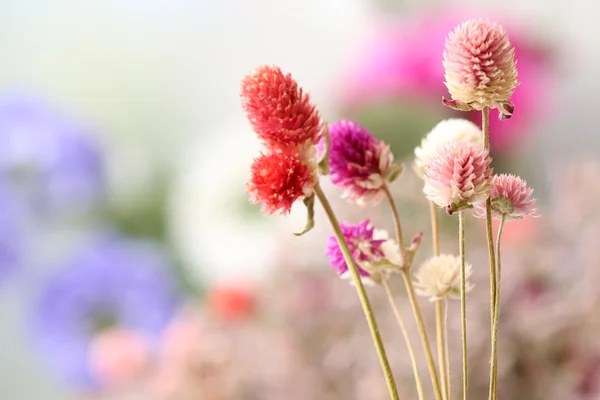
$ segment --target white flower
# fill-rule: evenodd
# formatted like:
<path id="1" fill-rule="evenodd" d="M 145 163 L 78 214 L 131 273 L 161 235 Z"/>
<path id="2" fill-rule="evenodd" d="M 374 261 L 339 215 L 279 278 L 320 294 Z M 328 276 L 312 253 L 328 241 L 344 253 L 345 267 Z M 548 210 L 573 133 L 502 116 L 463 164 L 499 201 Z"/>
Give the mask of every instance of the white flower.
<path id="1" fill-rule="evenodd" d="M 391 263 L 399 266 L 403 266 L 403 261 L 399 249 L 397 242 L 394 240 L 389 238 L 389 234 L 386 230 L 376 229 L 374 232 L 373 239 L 380 240 L 387 240 L 381 244 L 381 250 L 384 254 L 384 258 L 388 260 Z"/>
<path id="2" fill-rule="evenodd" d="M 250 205 L 245 187 L 252 161 L 260 152 L 260 144 L 241 113 L 229 117 L 227 123 L 210 130 L 203 135 L 199 135 L 199 141 L 191 146 L 180 162 L 180 168 L 172 188 L 169 211 L 171 238 L 190 277 L 198 283 L 232 279 L 258 279 L 266 274 L 277 262 L 278 237 L 285 235 L 293 236 L 290 229 L 283 234 L 281 227 L 282 221 L 278 218 L 269 218 L 262 215 L 258 206 Z"/>
<path id="3" fill-rule="evenodd" d="M 415 275 L 415 284 L 418 295 L 428 296 L 433 301 L 451 297 L 457 298 L 460 297 L 461 282 L 460 277 L 460 258 L 457 256 L 442 254 L 442 255 L 431 257 L 422 264 Z M 466 264 L 465 268 L 466 272 L 466 278 L 468 279 L 472 272 L 472 268 L 470 264 Z M 466 290 L 469 291 L 472 286 L 467 282 Z"/>
<path id="4" fill-rule="evenodd" d="M 419 177 L 423 178 L 426 170 L 432 158 L 436 156 L 440 148 L 449 142 L 466 142 L 483 146 L 482 132 L 480 128 L 472 122 L 468 120 L 460 118 L 452 118 L 440 121 L 423 139 L 420 146 L 414 149 L 415 159 L 413 165 L 413 169 Z"/>

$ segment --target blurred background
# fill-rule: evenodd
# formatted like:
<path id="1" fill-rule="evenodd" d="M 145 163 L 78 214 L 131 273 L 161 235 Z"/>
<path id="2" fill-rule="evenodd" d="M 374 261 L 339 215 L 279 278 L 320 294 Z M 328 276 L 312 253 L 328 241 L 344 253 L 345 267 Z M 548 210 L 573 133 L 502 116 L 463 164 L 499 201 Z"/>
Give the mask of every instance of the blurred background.
<path id="1" fill-rule="evenodd" d="M 589 0 L 578 2 L 579 7 L 544 1 L 282 0 L 108 0 L 103 2 L 2 0 L 0 8 L 0 398 L 20 400 L 123 399 L 276 399 L 386 399 L 385 387 L 354 292 L 327 265 L 324 250 L 329 229 L 318 209 L 316 230 L 298 239 L 290 234 L 304 226 L 304 210 L 296 208 L 289 217 L 264 216 L 248 202 L 244 186 L 259 145 L 242 115 L 237 94 L 242 77 L 260 64 L 276 64 L 292 74 L 311 95 L 325 120 L 356 119 L 391 146 L 397 160 L 410 164 L 413 149 L 440 119 L 458 116 L 478 121 L 476 113 L 457 114 L 440 104 L 445 91 L 441 61 L 445 36 L 463 19 L 486 16 L 504 24 L 516 49 L 521 86 L 514 92 L 515 117 L 502 123 L 492 116 L 492 151 L 496 171 L 519 174 L 535 188 L 542 219 L 511 222 L 506 227 L 500 371 L 504 399 L 600 399 L 600 292 L 599 211 L 600 179 L 599 146 L 592 95 L 600 90 L 598 4 Z M 469 221 L 469 261 L 476 269 L 469 316 L 473 396 L 487 392 L 488 320 L 487 257 L 479 221 Z M 408 235 L 425 230 L 427 238 L 417 262 L 429 256 L 427 206 L 418 180 L 409 169 L 394 187 Z M 411 370 L 404 346 L 381 293 L 370 289 L 404 398 L 414 398 Z M 339 190 L 325 185 L 341 218 L 354 222 L 368 215 L 383 228 L 392 228 L 387 208 L 357 209 L 339 200 Z M 455 218 L 442 219 L 444 252 L 456 252 Z M 451 306 L 451 340 L 458 345 L 458 312 Z M 410 315 L 401 286 L 397 287 L 398 302 L 407 319 Z M 423 299 L 428 324 L 433 328 L 431 306 Z M 450 354 L 458 372 L 459 353 Z"/>

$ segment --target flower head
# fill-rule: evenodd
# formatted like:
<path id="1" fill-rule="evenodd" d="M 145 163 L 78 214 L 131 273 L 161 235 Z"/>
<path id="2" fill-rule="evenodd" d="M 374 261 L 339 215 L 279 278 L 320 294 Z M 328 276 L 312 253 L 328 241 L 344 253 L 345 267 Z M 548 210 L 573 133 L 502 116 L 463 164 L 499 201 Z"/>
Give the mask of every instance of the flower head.
<path id="1" fill-rule="evenodd" d="M 424 192 L 427 198 L 441 207 L 445 207 L 449 214 L 470 207 L 487 199 L 491 188 L 491 179 L 492 169 L 490 165 L 491 161 L 486 150 L 477 145 L 461 142 L 450 142 L 440 148 L 438 153 L 431 161 L 426 171 L 425 178 Z"/>
<path id="2" fill-rule="evenodd" d="M 293 151 L 269 151 L 260 155 L 252 164 L 250 181 L 247 185 L 247 189 L 253 203 L 261 204 L 264 212 L 270 214 L 280 211 L 283 215 L 289 213 L 294 202 L 300 198 L 312 194 L 314 186 L 314 177 L 309 168 L 303 163 L 299 154 Z"/>
<path id="3" fill-rule="evenodd" d="M 442 254 L 442 255 L 431 257 L 423 263 L 415 274 L 417 293 L 421 295 L 430 297 L 431 301 L 443 299 L 450 297 L 456 298 L 460 296 L 461 287 L 460 276 L 460 258 L 452 255 Z M 466 278 L 468 279 L 472 273 L 472 268 L 470 264 L 465 265 Z M 467 284 L 467 291 L 471 289 L 471 285 Z"/>
<path id="4" fill-rule="evenodd" d="M 310 96 L 302 90 L 290 74 L 284 74 L 277 66 L 261 66 L 246 76 L 242 82 L 240 96 L 243 108 L 253 128 L 258 135 L 269 147 L 280 148 L 288 148 L 307 143 L 317 144 L 321 136 L 322 124 L 317 108 L 310 102 Z"/>
<path id="5" fill-rule="evenodd" d="M 504 118 L 512 116 L 514 106 L 508 101 L 518 85 L 516 63 L 514 57 L 514 49 L 510 42 L 507 34 L 502 26 L 489 20 L 479 19 L 472 19 L 461 24 L 448 36 L 444 53 L 445 83 L 453 100 L 445 102 L 449 105 L 456 108 L 465 110 L 469 109 L 480 110 L 486 107 L 498 108 Z"/>
<path id="6" fill-rule="evenodd" d="M 492 188 L 490 194 L 492 205 L 492 215 L 497 218 L 501 218 L 504 214 L 508 220 L 522 219 L 526 216 L 538 217 L 535 206 L 536 199 L 529 197 L 533 194 L 533 189 L 527 186 L 526 181 L 514 175 L 505 174 L 494 175 L 492 179 Z M 486 211 L 484 205 L 478 204 L 475 216 L 481 218 L 485 217 Z"/>
<path id="7" fill-rule="evenodd" d="M 362 277 L 371 277 L 371 274 L 367 271 L 370 263 L 384 259 L 386 259 L 397 265 L 401 265 L 401 260 L 398 249 L 395 241 L 388 239 L 387 231 L 377 230 L 371 225 L 371 221 L 367 219 L 355 224 L 345 222 L 341 224 L 342 232 L 347 242 L 353 257 L 357 264 L 359 272 Z M 341 277 L 346 278 L 350 276 L 349 270 L 340 248 L 336 236 L 332 235 L 328 239 L 326 253 L 330 260 L 331 267 L 337 270 Z"/>
<path id="8" fill-rule="evenodd" d="M 3 141 L 0 147 L 0 177 L 6 184 L 6 188 L 23 197 L 23 203 L 27 204 L 35 211 L 71 211 L 75 208 L 90 206 L 101 195 L 104 185 L 102 150 L 87 129 L 46 104 L 34 98 L 22 97 L 3 99 L 0 103 L 0 135 Z"/>
<path id="9" fill-rule="evenodd" d="M 440 147 L 451 141 L 472 143 L 483 147 L 482 133 L 480 128 L 472 122 L 468 120 L 460 118 L 451 118 L 439 122 L 422 140 L 420 146 L 415 149 L 415 159 L 413 168 L 419 177 L 423 178 L 426 170 L 432 158 L 436 156 Z"/>
<path id="10" fill-rule="evenodd" d="M 164 327 L 174 314 L 179 304 L 180 297 L 175 278 L 171 273 L 165 256 L 158 248 L 149 243 L 138 242 L 116 237 L 105 237 L 92 243 L 68 261 L 63 269 L 46 282 L 35 308 L 34 321 L 35 343 L 54 371 L 68 383 L 79 388 L 92 388 L 101 385 L 94 366 L 89 364 L 94 346 L 101 335 L 110 331 L 123 329 L 156 350 Z"/>
<path id="11" fill-rule="evenodd" d="M 351 201 L 362 205 L 370 203 L 377 204 L 383 197 L 382 188 L 388 178 L 393 166 L 393 156 L 389 147 L 383 142 L 378 140 L 369 132 L 356 122 L 345 120 L 328 126 L 331 138 L 330 159 L 330 173 L 332 182 L 336 185 L 345 189 L 345 195 Z"/>

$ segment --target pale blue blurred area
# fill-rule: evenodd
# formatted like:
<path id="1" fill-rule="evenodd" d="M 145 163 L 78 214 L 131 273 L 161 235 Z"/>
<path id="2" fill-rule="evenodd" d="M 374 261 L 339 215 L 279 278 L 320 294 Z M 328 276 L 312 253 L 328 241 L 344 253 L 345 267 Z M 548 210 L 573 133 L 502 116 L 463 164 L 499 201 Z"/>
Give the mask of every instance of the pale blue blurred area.
<path id="1" fill-rule="evenodd" d="M 94 1 L 68 0 L 3 0 L 0 5 L 0 92 L 34 92 L 95 127 L 107 147 L 108 175 L 112 202 L 126 209 L 151 200 L 151 184 L 166 171 L 174 170 L 189 144 L 210 136 L 211 128 L 227 122 L 230 115 L 239 113 L 238 87 L 241 77 L 257 65 L 274 63 L 289 71 L 310 91 L 324 114 L 335 118 L 331 103 L 335 98 L 330 87 L 380 8 L 399 11 L 417 7 L 419 2 L 360 0 L 176 0 L 170 1 L 116 0 Z M 600 144 L 594 123 L 595 94 L 600 88 L 598 76 L 600 35 L 596 19 L 600 8 L 596 2 L 586 1 L 573 5 L 549 3 L 541 0 L 523 2 L 515 0 L 489 1 L 477 3 L 489 4 L 518 14 L 539 24 L 542 36 L 547 33 L 571 45 L 564 57 L 566 85 L 560 112 L 546 131 L 535 152 L 540 159 L 548 160 L 558 156 L 584 154 L 597 155 Z M 26 314 L 35 280 L 15 280 L 0 291 L 0 400 L 62 400 L 70 397 L 42 366 L 27 343 Z M 62 235 L 43 233 L 50 254 L 62 248 Z M 34 256 L 30 266 L 41 265 Z M 426 2 L 434 6 L 442 1 Z"/>

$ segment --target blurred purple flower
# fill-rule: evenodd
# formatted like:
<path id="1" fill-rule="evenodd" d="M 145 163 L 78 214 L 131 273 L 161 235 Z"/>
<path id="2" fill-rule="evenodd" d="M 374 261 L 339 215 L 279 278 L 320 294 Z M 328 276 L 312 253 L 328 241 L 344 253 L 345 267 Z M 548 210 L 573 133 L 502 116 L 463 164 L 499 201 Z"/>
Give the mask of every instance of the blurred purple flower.
<path id="1" fill-rule="evenodd" d="M 444 85 L 444 70 L 442 62 L 445 41 L 451 31 L 460 23 L 470 18 L 486 17 L 485 13 L 479 13 L 471 11 L 437 10 L 418 15 L 402 24 L 397 22 L 383 27 L 367 45 L 362 53 L 357 58 L 357 62 L 343 79 L 343 101 L 348 107 L 355 108 L 370 101 L 402 98 L 424 103 L 439 104 L 442 96 L 447 95 L 447 90 Z M 490 132 L 493 150 L 510 151 L 518 142 L 519 136 L 528 133 L 548 111 L 553 90 L 551 77 L 552 67 L 549 53 L 530 37 L 523 28 L 510 22 L 494 17 L 504 26 L 515 49 L 520 85 L 510 99 L 515 106 L 515 114 L 510 120 L 499 121 L 496 110 L 492 111 Z M 459 115 L 480 123 L 480 113 L 471 112 Z"/>
<path id="2" fill-rule="evenodd" d="M 22 261 L 22 244 L 23 235 L 20 215 L 21 211 L 18 203 L 4 188 L 0 186 L 0 286 Z"/>
<path id="3" fill-rule="evenodd" d="M 0 179 L 6 181 L 8 186 L 23 195 L 26 202 L 37 208 L 56 210 L 70 210 L 73 206 L 88 205 L 95 200 L 102 188 L 103 172 L 101 149 L 85 128 L 72 121 L 37 99 L 28 97 L 6 97 L 0 101 L 0 135 L 2 142 L 0 149 Z"/>
<path id="4" fill-rule="evenodd" d="M 34 311 L 34 336 L 42 355 L 57 374 L 68 383 L 80 389 L 92 389 L 99 386 L 98 378 L 91 371 L 89 357 L 90 346 L 98 334 L 109 329 L 121 328 L 140 335 L 153 349 L 157 348 L 161 333 L 178 308 L 180 297 L 174 278 L 169 271 L 168 261 L 164 254 L 151 243 L 107 236 L 93 241 L 67 261 L 66 267 L 46 282 Z"/>

